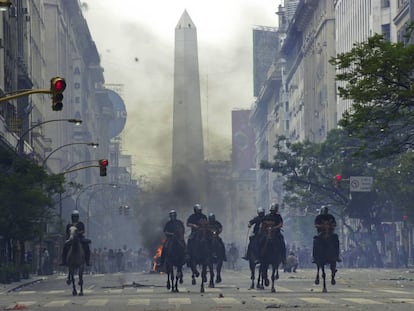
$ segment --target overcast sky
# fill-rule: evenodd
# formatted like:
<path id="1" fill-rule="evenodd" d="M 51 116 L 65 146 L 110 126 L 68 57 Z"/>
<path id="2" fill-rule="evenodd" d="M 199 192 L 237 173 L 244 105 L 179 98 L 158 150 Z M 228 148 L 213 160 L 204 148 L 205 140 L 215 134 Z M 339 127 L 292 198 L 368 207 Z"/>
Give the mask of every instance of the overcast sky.
<path id="1" fill-rule="evenodd" d="M 127 123 L 122 136 L 124 153 L 133 155 L 133 168 L 135 176 L 145 175 L 155 183 L 170 174 L 172 129 L 174 44 L 175 28 L 184 10 L 187 10 L 197 29 L 201 93 L 204 133 L 205 157 L 210 160 L 229 160 L 231 149 L 231 110 L 238 108 L 250 108 L 254 101 L 252 79 L 252 29 L 256 26 L 265 26 L 276 27 L 278 23 L 276 12 L 281 0 L 126 0 L 119 1 L 107 0 L 84 0 L 84 14 L 101 58 L 106 83 L 123 85 L 122 96 L 125 102 L 128 116 Z"/>

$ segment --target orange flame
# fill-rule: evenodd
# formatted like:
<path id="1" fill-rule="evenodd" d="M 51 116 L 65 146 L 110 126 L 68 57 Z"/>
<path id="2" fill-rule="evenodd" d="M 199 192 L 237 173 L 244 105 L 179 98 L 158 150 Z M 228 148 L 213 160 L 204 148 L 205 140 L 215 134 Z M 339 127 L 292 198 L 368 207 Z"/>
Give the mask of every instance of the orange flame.
<path id="1" fill-rule="evenodd" d="M 163 247 L 164 239 L 161 244 L 161 246 L 160 244 L 156 250 L 155 255 L 153 257 L 154 260 L 153 263 L 152 271 L 156 271 L 157 269 L 157 264 L 158 260 L 161 256 Z"/>

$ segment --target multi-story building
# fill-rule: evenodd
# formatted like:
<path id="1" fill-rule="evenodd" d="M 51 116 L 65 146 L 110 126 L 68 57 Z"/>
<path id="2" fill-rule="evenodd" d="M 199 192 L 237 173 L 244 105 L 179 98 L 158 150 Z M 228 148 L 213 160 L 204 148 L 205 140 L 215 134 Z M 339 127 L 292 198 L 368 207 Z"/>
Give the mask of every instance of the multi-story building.
<path id="1" fill-rule="evenodd" d="M 100 57 L 82 12 L 80 0 L 13 0 L 12 5 L 6 12 L 0 12 L 0 98 L 29 89 L 49 90 L 52 77 L 64 77 L 67 85 L 64 91 L 63 108 L 60 112 L 52 110 L 52 102 L 50 94 L 34 94 L 0 102 L 0 119 L 1 147 L 13 150 L 19 155 L 25 154 L 52 173 L 62 173 L 71 168 L 86 166 L 98 166 L 98 160 L 112 158 L 115 169 L 108 169 L 109 173 L 105 180 L 99 176 L 99 169 L 92 167 L 65 174 L 66 181 L 82 184 L 84 188 L 94 185 L 120 181 L 125 185 L 122 195 L 109 197 L 103 202 L 94 202 L 93 196 L 64 193 L 58 201 L 57 213 L 65 223 L 74 208 L 79 208 L 83 219 L 90 219 L 89 205 L 108 205 L 127 202 L 126 194 L 136 190 L 136 184 L 131 177 L 130 164 L 127 159 L 121 162 L 120 140 L 114 138 L 112 126 L 119 113 L 124 120 L 126 116 L 125 111 L 118 111 L 104 83 L 103 69 L 100 63 Z M 46 239 L 43 246 L 50 247 L 51 254 L 57 255 L 52 246 L 56 241 Z M 80 127 L 66 121 L 79 118 L 82 122 Z M 99 143 L 98 149 L 91 148 L 88 143 Z M 50 234 L 54 226 L 48 226 Z M 99 223 L 100 219 L 94 217 L 94 221 Z"/>
<path id="2" fill-rule="evenodd" d="M 385 38 L 395 42 L 396 38 L 396 27 L 392 21 L 396 11 L 397 1 L 383 0 L 379 1 L 369 0 L 336 0 L 334 3 L 336 24 L 335 29 L 336 36 L 335 47 L 336 54 L 348 52 L 352 49 L 354 44 L 363 42 L 376 33 L 380 34 L 384 34 Z M 343 99 L 337 96 L 337 120 L 339 121 L 342 117 L 343 113 L 351 107 L 353 101 Z M 338 82 L 339 87 L 342 82 Z"/>

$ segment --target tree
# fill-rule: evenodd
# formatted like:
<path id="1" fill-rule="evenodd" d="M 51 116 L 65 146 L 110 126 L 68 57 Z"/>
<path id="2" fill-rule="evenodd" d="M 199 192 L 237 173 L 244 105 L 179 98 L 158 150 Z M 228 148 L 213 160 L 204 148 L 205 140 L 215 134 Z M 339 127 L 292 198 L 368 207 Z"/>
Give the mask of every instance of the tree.
<path id="1" fill-rule="evenodd" d="M 26 159 L 17 158 L 10 153 L 4 152 L 0 161 L 1 168 L 0 173 L 0 209 L 0 234 L 9 241 L 15 240 L 20 242 L 22 246 L 24 241 L 31 240 L 40 236 L 44 233 L 44 227 L 47 220 L 51 218 L 53 211 L 54 204 L 52 196 L 62 190 L 62 186 L 64 179 L 63 175 L 48 175 L 44 169 L 36 164 Z M 10 248 L 9 253 L 9 261 L 13 253 Z"/>
<path id="2" fill-rule="evenodd" d="M 377 176 L 378 169 L 392 166 L 392 162 L 382 159 L 377 159 L 369 156 L 369 154 L 359 152 L 358 148 L 360 141 L 356 138 L 348 136 L 346 131 L 338 128 L 329 132 L 326 140 L 322 143 L 318 144 L 307 141 L 294 143 L 288 142 L 285 137 L 277 137 L 276 147 L 276 154 L 273 162 L 261 161 L 260 165 L 261 169 L 268 169 L 280 174 L 285 178 L 284 187 L 286 194 L 284 201 L 290 210 L 295 209 L 302 210 L 297 214 L 309 213 L 315 215 L 317 209 L 324 205 L 331 206 L 334 212 L 351 233 L 351 237 L 358 246 L 361 241 L 355 233 L 363 229 L 368 232 L 365 241 L 369 241 L 370 249 L 370 257 L 376 266 L 382 267 L 382 260 L 377 245 L 377 240 L 385 241 L 381 223 L 384 216 L 388 211 L 388 204 L 379 194 L 379 188 L 380 180 Z M 376 182 L 372 191 L 364 193 L 351 193 L 349 187 L 349 176 L 373 176 Z M 348 224 L 350 218 L 359 218 L 361 227 L 356 230 Z"/>
<path id="3" fill-rule="evenodd" d="M 382 35 L 377 34 L 369 38 L 366 42 L 356 43 L 351 51 L 339 54 L 330 60 L 331 64 L 335 65 L 338 73 L 336 77 L 340 83 L 338 89 L 340 97 L 354 101 L 352 107 L 344 113 L 339 123 L 350 135 L 360 138 L 360 149 L 368 150 L 372 155 L 380 158 L 402 153 L 414 146 L 414 45 L 401 42 L 397 43 L 388 42 Z M 411 37 L 413 27 L 409 26 L 407 34 L 407 40 Z"/>

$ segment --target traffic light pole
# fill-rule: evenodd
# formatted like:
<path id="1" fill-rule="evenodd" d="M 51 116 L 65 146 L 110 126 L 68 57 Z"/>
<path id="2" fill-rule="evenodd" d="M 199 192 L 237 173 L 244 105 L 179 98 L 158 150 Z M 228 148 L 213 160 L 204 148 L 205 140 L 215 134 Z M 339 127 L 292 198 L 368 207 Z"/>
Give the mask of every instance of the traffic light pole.
<path id="1" fill-rule="evenodd" d="M 32 90 L 23 91 L 16 94 L 10 95 L 5 96 L 0 98 L 0 102 L 3 102 L 15 99 L 21 97 L 27 96 L 32 94 L 41 93 L 46 94 L 50 94 L 52 93 L 50 89 L 30 89 Z"/>
<path id="2" fill-rule="evenodd" d="M 101 167 L 98 165 L 91 165 L 83 167 L 82 167 L 69 170 L 63 172 L 60 174 L 64 174 L 73 172 L 81 170 L 88 168 L 95 167 Z"/>

